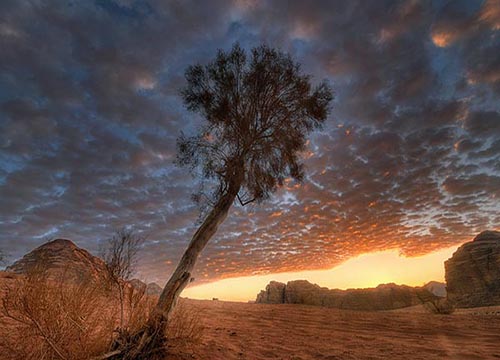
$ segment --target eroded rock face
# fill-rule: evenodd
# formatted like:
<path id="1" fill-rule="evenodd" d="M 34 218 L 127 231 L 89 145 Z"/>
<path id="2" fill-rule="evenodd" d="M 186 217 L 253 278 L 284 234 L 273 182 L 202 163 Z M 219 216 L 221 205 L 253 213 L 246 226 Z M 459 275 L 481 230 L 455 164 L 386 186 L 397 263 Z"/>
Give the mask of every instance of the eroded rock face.
<path id="1" fill-rule="evenodd" d="M 313 284 L 305 280 L 289 281 L 287 284 L 272 282 L 257 296 L 256 303 L 277 303 L 300 304 L 331 307 L 342 309 L 374 311 L 377 310 L 389 310 L 422 304 L 424 302 L 436 298 L 436 296 L 426 289 L 418 287 L 415 288 L 403 285 L 387 284 L 380 285 L 376 288 L 362 289 L 350 289 L 346 290 L 330 289 Z"/>
<path id="2" fill-rule="evenodd" d="M 445 272 L 447 292 L 448 299 L 454 303 L 459 307 L 474 307 L 496 305 L 500 305 L 500 232 L 496 231 L 484 231 L 475 237 L 473 241 L 466 243 L 459 247 L 452 257 L 445 262 Z"/>
<path id="3" fill-rule="evenodd" d="M 256 302 L 259 303 L 277 304 L 284 303 L 285 293 L 284 293 L 286 285 L 283 283 L 272 281 L 266 286 L 266 289 L 261 291 L 257 296 Z"/>
<path id="4" fill-rule="evenodd" d="M 297 304 L 320 305 L 318 306 L 324 305 L 325 299 L 329 290 L 329 289 L 320 287 L 319 285 L 313 284 L 305 280 L 298 280 L 294 281 L 291 281 L 286 284 L 284 291 L 284 303 Z"/>
<path id="5" fill-rule="evenodd" d="M 27 274 L 37 272 L 42 273 L 49 278 L 57 280 L 84 281 L 104 280 L 106 276 L 106 270 L 104 262 L 99 258 L 91 254 L 87 251 L 75 245 L 72 241 L 65 239 L 57 239 L 44 244 L 30 252 L 10 266 L 5 270 L 19 274 Z"/>

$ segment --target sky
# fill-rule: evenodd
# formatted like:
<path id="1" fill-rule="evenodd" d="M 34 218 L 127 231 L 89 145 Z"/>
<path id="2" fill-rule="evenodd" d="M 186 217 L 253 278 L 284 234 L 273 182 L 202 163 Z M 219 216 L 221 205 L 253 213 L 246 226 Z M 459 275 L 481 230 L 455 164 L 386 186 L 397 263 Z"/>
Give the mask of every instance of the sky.
<path id="1" fill-rule="evenodd" d="M 485 229 L 500 229 L 500 1 L 492 1 L 186 1 L 150 0 L 42 1 L 2 0 L 0 10 L 0 247 L 12 261 L 50 238 L 65 237 L 94 252 L 116 229 L 127 225 L 146 237 L 137 267 L 139 278 L 165 283 L 199 222 L 199 210 L 190 195 L 200 186 L 187 170 L 175 166 L 175 140 L 183 132 L 191 135 L 204 119 L 185 110 L 178 93 L 184 84 L 184 71 L 190 64 L 210 62 L 218 49 L 229 50 L 236 41 L 246 50 L 264 44 L 289 52 L 316 81 L 328 80 L 335 92 L 331 114 L 322 130 L 311 135 L 307 151 L 302 154 L 307 174 L 303 184 L 289 182 L 267 201 L 243 207 L 236 205 L 203 253 L 195 270 L 196 284 L 229 278 L 330 269 L 363 254 L 387 252 L 405 260 L 457 246 Z M 441 259 L 432 266 L 442 269 Z"/>

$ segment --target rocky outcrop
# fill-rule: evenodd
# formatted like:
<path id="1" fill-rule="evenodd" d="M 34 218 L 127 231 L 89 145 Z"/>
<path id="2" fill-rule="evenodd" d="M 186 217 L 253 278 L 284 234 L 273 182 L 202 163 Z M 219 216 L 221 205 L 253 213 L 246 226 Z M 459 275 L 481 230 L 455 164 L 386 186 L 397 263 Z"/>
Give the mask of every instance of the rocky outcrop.
<path id="1" fill-rule="evenodd" d="M 148 295 L 161 295 L 163 288 L 156 283 L 152 282 L 152 283 L 147 284 L 146 293 Z"/>
<path id="2" fill-rule="evenodd" d="M 48 278 L 54 280 L 75 281 L 79 282 L 84 281 L 100 281 L 107 282 L 107 272 L 105 264 L 101 258 L 94 256 L 87 251 L 79 247 L 70 240 L 64 239 L 57 239 L 44 244 L 30 252 L 10 266 L 6 268 L 6 274 L 22 274 L 39 273 Z M 137 279 L 133 279 L 128 282 L 129 286 L 139 290 L 144 290 L 147 295 L 160 295 L 162 290 L 160 286 L 153 282 L 147 284 Z"/>
<path id="3" fill-rule="evenodd" d="M 445 268 L 446 286 L 448 299 L 458 307 L 474 307 L 496 305 L 500 305 L 500 232 L 496 231 L 484 231 L 478 235 L 470 242 L 463 244 L 445 263 Z"/>
<path id="4" fill-rule="evenodd" d="M 313 284 L 305 280 L 289 281 L 287 284 L 272 282 L 257 296 L 256 303 L 262 303 L 281 304 L 279 303 L 313 305 L 330 307 L 342 309 L 374 311 L 379 310 L 389 310 L 422 304 L 422 303 L 436 298 L 436 296 L 426 289 L 422 287 L 415 288 L 403 285 L 387 284 L 380 285 L 376 288 L 362 289 L 350 289 L 346 290 L 330 289 Z"/>
<path id="5" fill-rule="evenodd" d="M 257 296 L 256 303 L 262 303 L 275 304 L 284 303 L 284 292 L 286 285 L 283 283 L 272 281 L 266 286 L 266 289 L 261 291 Z"/>
<path id="6" fill-rule="evenodd" d="M 433 281 L 429 281 L 431 282 L 426 283 L 423 287 L 435 295 L 439 297 L 446 297 L 447 293 L 446 292 L 446 284 L 441 282 Z"/>
<path id="7" fill-rule="evenodd" d="M 75 245 L 72 241 L 65 239 L 57 239 L 44 244 L 30 252 L 10 266 L 6 268 L 7 271 L 19 274 L 42 273 L 48 278 L 57 280 L 86 281 L 105 280 L 106 274 L 106 268 L 103 260 L 91 254 L 87 251 Z"/>

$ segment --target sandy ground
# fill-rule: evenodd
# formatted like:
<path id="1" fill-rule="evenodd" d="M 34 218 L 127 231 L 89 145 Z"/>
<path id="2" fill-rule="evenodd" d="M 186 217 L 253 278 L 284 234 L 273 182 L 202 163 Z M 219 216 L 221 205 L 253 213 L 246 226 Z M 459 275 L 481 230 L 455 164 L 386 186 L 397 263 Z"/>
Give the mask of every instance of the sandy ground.
<path id="1" fill-rule="evenodd" d="M 228 359 L 285 359 L 289 360 L 316 359 L 447 359 L 500 359 L 500 308 L 472 309 L 458 312 L 452 315 L 435 315 L 411 308 L 406 311 L 388 312 L 359 312 L 298 305 L 277 305 L 251 304 L 216 301 L 204 301 L 188 300 L 189 304 L 202 310 L 200 320 L 205 326 L 201 343 L 187 351 L 180 352 L 171 359 L 187 358 L 223 360 Z"/>
<path id="2" fill-rule="evenodd" d="M 346 359 L 461 359 L 465 360 L 484 359 L 500 359 L 500 307 L 461 309 L 451 315 L 437 315 L 429 313 L 421 307 L 409 308 L 383 312 L 369 312 L 351 311 L 309 306 L 284 304 L 280 305 L 253 304 L 216 301 L 185 300 L 185 305 L 193 309 L 204 328 L 200 341 L 196 344 L 173 344 L 173 354 L 168 360 L 198 359 L 203 360 L 230 360 L 234 359 L 261 360 L 271 359 L 294 360 L 317 359 L 329 360 Z M 0 273 L 0 282 L 15 282 L 15 276 Z"/>

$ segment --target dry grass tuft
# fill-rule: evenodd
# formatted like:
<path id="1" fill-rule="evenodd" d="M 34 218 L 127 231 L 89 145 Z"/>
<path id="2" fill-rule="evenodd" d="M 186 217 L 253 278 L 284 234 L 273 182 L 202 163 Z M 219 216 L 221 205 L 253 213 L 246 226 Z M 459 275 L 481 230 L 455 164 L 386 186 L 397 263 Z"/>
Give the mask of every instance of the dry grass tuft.
<path id="1" fill-rule="evenodd" d="M 124 301 L 125 311 L 125 330 L 131 333 L 135 333 L 145 326 L 149 317 L 149 315 L 152 311 L 157 301 L 157 298 L 146 295 L 146 288 L 138 289 L 131 287 L 125 291 Z"/>
<path id="2" fill-rule="evenodd" d="M 201 318 L 201 309 L 197 308 L 192 305 L 188 304 L 181 299 L 173 311 L 167 327 L 166 335 L 169 341 L 179 343 L 183 345 L 191 345 L 199 343 L 203 335 L 204 327 Z"/>
<path id="3" fill-rule="evenodd" d="M 0 356 L 2 360 L 84 360 L 96 359 L 109 352 L 118 336 L 124 333 L 132 334 L 139 333 L 147 323 L 148 318 L 158 298 L 145 295 L 145 290 L 128 287 L 124 294 L 125 322 L 123 329 L 118 328 L 120 315 L 119 306 L 114 295 L 104 286 L 99 286 L 93 282 L 75 283 L 62 280 L 56 281 L 47 279 L 44 273 L 35 271 L 25 276 L 21 276 L 14 281 L 6 282 L 0 292 Z M 203 330 L 200 319 L 200 310 L 181 301 L 173 313 L 166 332 L 168 345 L 178 349 L 186 349 L 200 341 Z"/>
<path id="4" fill-rule="evenodd" d="M 0 352 L 3 360 L 43 360 L 47 359 L 76 360 L 88 359 L 106 351 L 112 341 L 113 331 L 116 321 L 116 315 L 111 311 L 106 311 L 109 306 L 100 288 L 89 283 L 73 284 L 67 284 L 62 281 L 51 281 L 46 279 L 42 273 L 32 273 L 3 289 L 4 294 L 0 308 L 0 327 L 4 330 L 0 340 Z"/>

